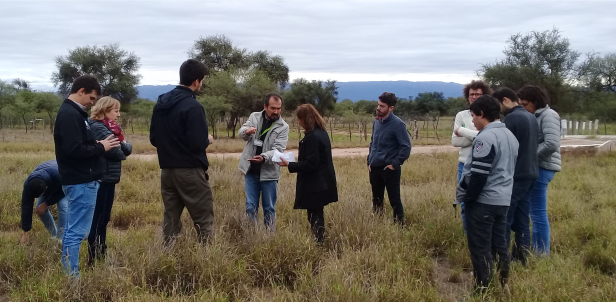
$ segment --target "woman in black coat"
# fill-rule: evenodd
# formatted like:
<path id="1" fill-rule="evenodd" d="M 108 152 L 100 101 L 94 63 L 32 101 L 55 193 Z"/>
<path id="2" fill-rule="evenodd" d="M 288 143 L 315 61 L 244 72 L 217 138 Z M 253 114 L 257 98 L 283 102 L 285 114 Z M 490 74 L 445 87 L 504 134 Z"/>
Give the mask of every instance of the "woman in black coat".
<path id="1" fill-rule="evenodd" d="M 309 223 L 318 243 L 322 244 L 324 240 L 324 206 L 330 203 L 338 201 L 337 183 L 332 158 L 330 139 L 325 129 L 325 122 L 316 109 L 311 104 L 304 104 L 299 106 L 296 112 L 298 123 L 304 130 L 305 136 L 300 142 L 298 162 L 288 162 L 283 159 L 279 166 L 288 166 L 289 173 L 297 173 L 296 194 L 294 209 L 306 209 Z"/>
<path id="2" fill-rule="evenodd" d="M 114 98 L 108 97 L 102 97 L 91 110 L 91 119 L 88 120 L 91 130 L 96 140 L 102 140 L 109 136 L 114 135 L 121 142 L 120 146 L 106 151 L 102 159 L 102 168 L 103 173 L 100 182 L 94 213 L 90 230 L 88 237 L 89 247 L 88 245 L 89 257 L 88 263 L 91 267 L 96 260 L 102 260 L 106 253 L 106 235 L 107 225 L 110 220 L 111 212 L 115 195 L 115 186 L 120 181 L 121 173 L 121 161 L 125 160 L 132 153 L 132 145 L 125 141 L 120 125 L 116 123 L 120 115 L 120 102 Z"/>

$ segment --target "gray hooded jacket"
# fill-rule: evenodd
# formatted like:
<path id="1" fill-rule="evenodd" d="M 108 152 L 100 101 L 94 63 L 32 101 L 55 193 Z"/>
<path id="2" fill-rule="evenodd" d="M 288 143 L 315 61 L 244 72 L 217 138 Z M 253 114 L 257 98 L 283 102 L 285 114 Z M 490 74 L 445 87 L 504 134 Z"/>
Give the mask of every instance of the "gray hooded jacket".
<path id="1" fill-rule="evenodd" d="M 539 126 L 538 147 L 537 156 L 538 154 L 538 163 L 539 167 L 548 170 L 557 172 L 561 171 L 560 137 L 561 129 L 561 120 L 559 115 L 547 105 L 546 107 L 536 110 L 535 114 Z"/>
<path id="2" fill-rule="evenodd" d="M 270 181 L 279 179 L 281 169 L 279 165 L 271 160 L 275 149 L 283 153 L 286 148 L 288 140 L 289 128 L 288 124 L 281 118 L 275 121 L 271 130 L 267 133 L 263 142 L 263 151 L 260 155 L 264 156 L 264 161 L 261 166 L 260 173 L 260 181 Z M 246 145 L 241 155 L 239 166 L 239 170 L 244 174 L 248 172 L 250 165 L 249 159 L 254 157 L 257 147 L 253 145 L 257 134 L 248 135 L 244 134 L 249 127 L 256 127 L 258 133 L 265 129 L 260 129 L 263 123 L 263 111 L 259 112 L 253 112 L 239 130 L 238 135 L 246 141 Z"/>

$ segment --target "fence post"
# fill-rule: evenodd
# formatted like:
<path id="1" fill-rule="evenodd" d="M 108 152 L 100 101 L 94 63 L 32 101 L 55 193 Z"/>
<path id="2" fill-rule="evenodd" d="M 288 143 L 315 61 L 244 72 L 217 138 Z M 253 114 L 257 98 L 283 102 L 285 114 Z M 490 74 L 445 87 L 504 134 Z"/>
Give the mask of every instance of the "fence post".
<path id="1" fill-rule="evenodd" d="M 581 134 L 584 135 L 585 135 L 586 123 L 587 122 L 582 122 L 582 129 Z"/>
<path id="2" fill-rule="evenodd" d="M 575 135 L 578 135 L 579 127 L 579 121 L 575 121 Z"/>
<path id="3" fill-rule="evenodd" d="M 568 129 L 570 133 L 567 134 L 573 134 L 573 124 L 572 120 L 569 120 L 568 123 Z"/>
<path id="4" fill-rule="evenodd" d="M 596 131 L 594 131 L 597 136 L 599 133 L 599 121 L 597 118 L 595 121 L 595 128 L 594 130 Z"/>
<path id="5" fill-rule="evenodd" d="M 567 134 L 567 121 L 568 120 L 564 119 L 562 120 L 561 121 L 561 138 L 565 138 Z"/>

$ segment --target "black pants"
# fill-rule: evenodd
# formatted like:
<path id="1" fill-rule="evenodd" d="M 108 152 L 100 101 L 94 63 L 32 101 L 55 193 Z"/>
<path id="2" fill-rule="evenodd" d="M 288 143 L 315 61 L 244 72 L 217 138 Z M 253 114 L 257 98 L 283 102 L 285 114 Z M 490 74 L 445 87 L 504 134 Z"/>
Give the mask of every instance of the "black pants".
<path id="1" fill-rule="evenodd" d="M 511 254 L 512 260 L 518 260 L 525 266 L 530 249 L 531 238 L 530 227 L 530 219 L 529 215 L 530 207 L 530 192 L 535 184 L 535 180 L 514 180 L 511 202 L 508 212 L 508 226 L 506 236 L 506 241 L 508 245 L 510 244 L 511 232 L 515 232 L 515 238 Z"/>
<path id="2" fill-rule="evenodd" d="M 311 227 L 312 232 L 314 235 L 318 243 L 321 244 L 324 242 L 324 235 L 325 231 L 324 218 L 324 208 L 322 207 L 318 209 L 307 209 L 307 217 Z"/>
<path id="3" fill-rule="evenodd" d="M 482 292 L 486 290 L 492 279 L 493 263 L 496 257 L 499 274 L 499 279 L 502 285 L 506 284 L 509 276 L 509 257 L 508 246 L 505 240 L 507 225 L 507 218 L 508 206 L 500 206 L 488 205 L 476 202 L 465 203 L 468 244 L 472 262 L 475 281 L 475 292 Z"/>
<path id="4" fill-rule="evenodd" d="M 400 189 L 401 169 L 396 170 L 384 169 L 384 167 L 371 167 L 371 171 L 369 174 L 370 182 L 372 187 L 373 203 L 373 211 L 379 214 L 383 214 L 385 188 L 386 189 L 393 212 L 394 222 L 402 224 L 404 223 L 404 209 L 401 200 Z"/>
<path id="5" fill-rule="evenodd" d="M 107 225 L 110 220 L 110 218 L 113 202 L 115 195 L 115 184 L 111 183 L 101 183 L 99 190 L 98 189 L 94 214 L 88 238 L 89 265 L 94 264 L 94 261 L 98 259 L 102 259 L 105 255 L 107 247 L 106 244 L 106 233 Z"/>

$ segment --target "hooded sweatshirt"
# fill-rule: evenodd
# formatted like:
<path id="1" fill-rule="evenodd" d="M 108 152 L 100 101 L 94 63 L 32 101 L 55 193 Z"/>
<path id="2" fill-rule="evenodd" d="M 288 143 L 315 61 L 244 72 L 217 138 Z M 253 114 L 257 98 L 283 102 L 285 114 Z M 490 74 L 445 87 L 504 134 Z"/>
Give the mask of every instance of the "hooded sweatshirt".
<path id="1" fill-rule="evenodd" d="M 186 86 L 179 86 L 165 94 L 160 95 L 153 111 L 150 129 L 150 143 L 157 148 L 160 169 L 189 168 L 202 168 L 206 171 L 209 165 L 205 150 L 209 145 L 207 121 L 203 106 L 197 101 L 194 92 Z"/>

